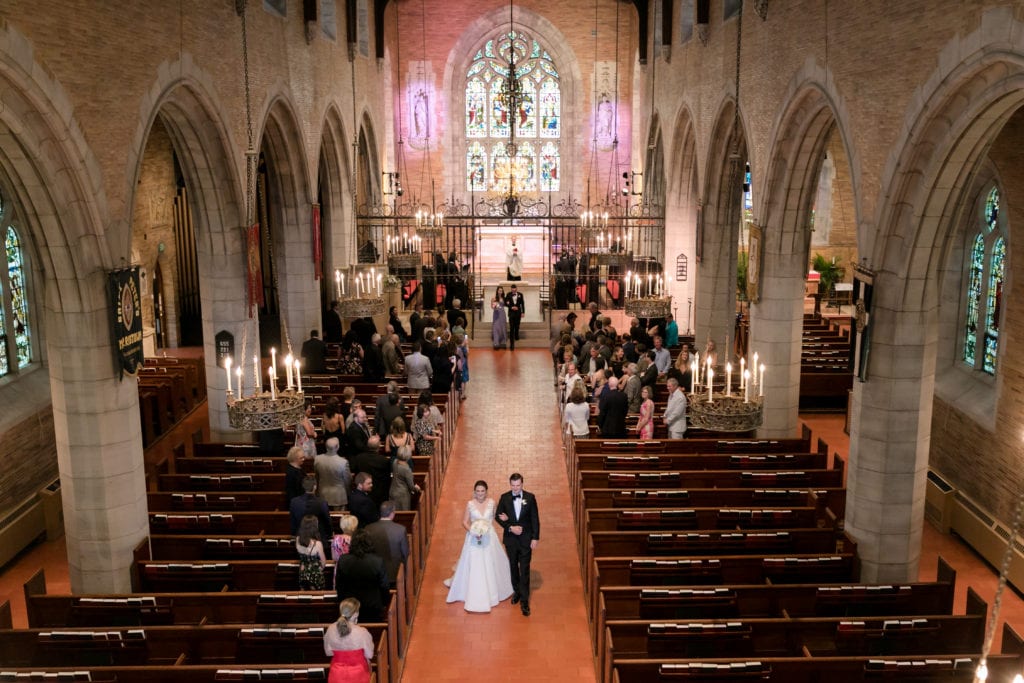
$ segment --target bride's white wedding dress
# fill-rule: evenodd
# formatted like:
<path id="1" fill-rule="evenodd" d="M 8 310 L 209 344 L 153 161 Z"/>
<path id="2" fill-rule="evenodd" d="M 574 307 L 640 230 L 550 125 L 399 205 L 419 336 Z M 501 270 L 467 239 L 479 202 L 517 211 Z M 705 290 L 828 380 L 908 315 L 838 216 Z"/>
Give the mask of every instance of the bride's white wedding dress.
<path id="1" fill-rule="evenodd" d="M 467 531 L 462 551 L 448 593 L 447 602 L 463 601 L 465 610 L 471 612 L 488 612 L 502 601 L 510 597 L 513 592 L 507 556 L 493 525 L 496 503 L 489 498 L 482 514 L 472 499 L 468 504 L 471 524 L 480 519 L 486 520 L 490 530 L 478 539 L 473 533 Z"/>

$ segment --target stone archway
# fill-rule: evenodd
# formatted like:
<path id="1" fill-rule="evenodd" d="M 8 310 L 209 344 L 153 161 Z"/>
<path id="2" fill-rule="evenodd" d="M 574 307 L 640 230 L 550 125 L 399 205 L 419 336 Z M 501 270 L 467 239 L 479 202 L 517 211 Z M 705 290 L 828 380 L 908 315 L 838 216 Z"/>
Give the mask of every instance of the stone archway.
<path id="1" fill-rule="evenodd" d="M 972 178 L 1006 121 L 1024 105 L 1024 28 L 1007 6 L 989 10 L 975 33 L 953 39 L 942 53 L 961 57 L 944 61 L 926 81 L 906 117 L 900 145 L 893 150 L 882 176 L 882 187 L 890 189 L 878 211 L 876 239 L 861 238 L 862 254 L 870 254 L 870 264 L 876 270 L 868 382 L 856 384 L 853 397 L 846 529 L 858 539 L 863 579 L 870 581 L 905 580 L 917 576 L 925 502 L 925 487 L 930 445 L 938 332 L 940 273 L 958 215 L 968 198 Z M 992 489 L 993 499 L 1014 483 L 1008 478 Z M 1019 364 L 1009 357 L 1005 371 L 1020 372 Z"/>
<path id="2" fill-rule="evenodd" d="M 324 286 L 328 289 L 327 302 L 334 298 L 333 270 L 342 268 L 352 261 L 355 247 L 352 229 L 354 208 L 351 201 L 345 201 L 351 198 L 351 169 L 343 121 L 337 108 L 332 105 L 327 109 L 322 127 L 320 148 L 318 158 L 318 193 L 321 204 L 321 221 L 323 237 Z"/>
<path id="3" fill-rule="evenodd" d="M 667 163 L 669 169 L 665 208 L 666 265 L 671 277 L 670 291 L 680 333 L 693 331 L 693 308 L 696 285 L 696 246 L 698 210 L 700 206 L 699 189 L 699 167 L 696 157 L 696 136 L 692 116 L 688 108 L 683 108 L 678 115 L 673 137 L 672 153 Z M 686 281 L 679 277 L 677 262 L 680 255 L 686 258 L 681 263 L 686 267 Z"/>

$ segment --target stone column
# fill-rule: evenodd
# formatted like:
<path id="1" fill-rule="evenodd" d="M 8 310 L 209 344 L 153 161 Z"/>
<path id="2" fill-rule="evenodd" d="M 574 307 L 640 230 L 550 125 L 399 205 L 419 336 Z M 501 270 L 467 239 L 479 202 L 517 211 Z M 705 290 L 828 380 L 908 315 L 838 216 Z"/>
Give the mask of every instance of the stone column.
<path id="1" fill-rule="evenodd" d="M 733 339 L 736 302 L 736 274 L 737 240 L 736 231 L 728 226 L 715 224 L 712 218 L 716 213 L 711 206 L 705 210 L 704 242 L 703 257 L 698 272 L 696 290 L 697 294 L 696 311 L 696 347 L 702 355 L 708 338 L 714 340 L 718 348 L 720 361 L 724 363 L 724 345 L 727 337 Z"/>
<path id="2" fill-rule="evenodd" d="M 135 546 L 148 535 L 147 503 L 137 381 L 128 375 L 119 380 L 114 363 L 105 273 L 97 272 L 76 285 L 82 289 L 72 292 L 76 284 L 58 280 L 48 284 L 47 343 L 57 451 L 61 484 L 71 588 L 74 593 L 118 593 L 131 591 L 130 570 Z M 52 297 L 59 292 L 64 313 L 53 310 Z"/>
<path id="3" fill-rule="evenodd" d="M 876 296 L 871 317 L 872 332 L 868 382 L 854 384 L 849 465 L 847 480 L 846 530 L 857 542 L 862 565 L 861 580 L 869 582 L 897 582 L 917 579 L 919 566 L 931 426 L 931 404 L 934 391 L 935 345 L 935 311 L 901 311 L 889 301 L 881 302 Z M 875 292 L 885 292 L 885 283 L 880 281 Z"/>

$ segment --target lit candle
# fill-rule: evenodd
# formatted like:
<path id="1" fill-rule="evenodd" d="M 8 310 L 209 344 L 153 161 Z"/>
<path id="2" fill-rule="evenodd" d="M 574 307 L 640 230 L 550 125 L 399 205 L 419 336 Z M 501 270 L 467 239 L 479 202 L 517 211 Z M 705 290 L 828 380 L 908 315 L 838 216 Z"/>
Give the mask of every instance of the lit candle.
<path id="1" fill-rule="evenodd" d="M 750 371 L 743 369 L 743 374 L 744 402 L 747 403 L 749 402 L 749 379 Z"/>
<path id="2" fill-rule="evenodd" d="M 301 377 L 300 366 L 301 366 L 300 361 L 297 359 L 294 361 L 295 375 L 297 382 L 297 390 L 300 394 L 302 391 Z"/>
<path id="3" fill-rule="evenodd" d="M 340 271 L 336 269 L 335 273 L 336 287 L 336 295 L 339 300 L 342 296 L 341 283 L 342 279 Z"/>
<path id="4" fill-rule="evenodd" d="M 355 294 L 356 298 L 359 298 L 360 292 L 360 277 L 358 274 L 355 278 Z"/>
<path id="5" fill-rule="evenodd" d="M 268 372 L 271 396 L 272 400 L 276 399 L 276 390 L 274 378 L 273 367 L 269 367 Z"/>
<path id="6" fill-rule="evenodd" d="M 293 357 L 290 353 L 284 359 L 286 373 L 287 387 L 289 389 L 291 389 L 293 385 L 292 367 Z"/>
<path id="7" fill-rule="evenodd" d="M 377 295 L 381 297 L 382 289 L 382 274 L 378 274 L 377 277 Z"/>
<path id="8" fill-rule="evenodd" d="M 648 282 L 647 287 L 647 296 L 651 296 L 652 292 L 652 284 L 653 278 L 651 274 L 648 274 L 647 278 Z"/>
<path id="9" fill-rule="evenodd" d="M 270 376 L 276 380 L 276 350 L 273 346 L 271 349 L 271 362 L 270 367 L 271 371 Z"/>
<path id="10" fill-rule="evenodd" d="M 712 391 L 713 393 L 713 382 L 714 372 L 709 365 L 707 372 L 708 398 L 709 403 L 713 402 Z"/>
<path id="11" fill-rule="evenodd" d="M 226 356 L 224 364 L 226 374 L 227 384 L 227 390 L 230 394 L 232 388 L 232 384 L 231 371 L 232 360 L 230 356 Z"/>
<path id="12" fill-rule="evenodd" d="M 697 370 L 698 366 L 695 360 L 691 365 L 691 394 L 695 394 L 696 380 L 698 372 Z"/>
<path id="13" fill-rule="evenodd" d="M 741 388 L 745 388 L 747 378 L 745 369 L 746 363 L 745 358 L 741 356 L 740 361 L 740 368 L 741 384 Z"/>
<path id="14" fill-rule="evenodd" d="M 765 367 L 762 363 L 759 368 L 760 372 L 759 383 L 758 381 L 759 389 L 759 397 L 763 397 L 764 393 L 764 379 Z"/>
<path id="15" fill-rule="evenodd" d="M 242 398 L 243 384 L 243 371 L 241 366 L 237 366 L 235 373 L 237 378 L 238 394 L 237 394 L 239 398 Z"/>
<path id="16" fill-rule="evenodd" d="M 258 355 L 254 354 L 253 359 L 254 385 L 254 390 L 255 394 L 261 393 L 262 383 L 260 377 L 259 363 L 259 359 Z"/>
<path id="17" fill-rule="evenodd" d="M 694 360 L 694 364 L 696 367 L 696 372 L 695 374 L 697 383 L 700 384 L 700 370 L 699 355 L 696 351 L 693 355 Z"/>
<path id="18" fill-rule="evenodd" d="M 757 386 L 758 380 L 757 376 L 758 358 L 758 353 L 754 351 L 753 357 L 753 361 L 751 365 L 751 371 L 753 375 L 754 386 Z"/>
<path id="19" fill-rule="evenodd" d="M 732 367 L 730 362 L 727 362 L 726 367 L 726 396 L 731 396 L 731 377 Z"/>
<path id="20" fill-rule="evenodd" d="M 343 297 L 346 295 L 346 289 L 347 273 L 345 276 L 341 278 L 341 293 Z"/>

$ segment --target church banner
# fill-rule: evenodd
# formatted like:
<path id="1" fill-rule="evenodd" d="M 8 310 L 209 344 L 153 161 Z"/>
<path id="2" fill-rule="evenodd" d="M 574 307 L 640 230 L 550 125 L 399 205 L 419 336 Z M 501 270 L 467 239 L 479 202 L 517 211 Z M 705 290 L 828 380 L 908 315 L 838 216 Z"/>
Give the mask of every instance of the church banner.
<path id="1" fill-rule="evenodd" d="M 254 306 L 264 306 L 263 286 L 260 245 L 260 225 L 258 222 L 251 225 L 247 231 L 247 280 L 248 306 L 251 310 Z"/>
<path id="2" fill-rule="evenodd" d="M 320 280 L 323 276 L 322 261 L 323 263 L 321 220 L 321 208 L 319 203 L 312 203 L 312 232 L 314 275 L 314 280 Z"/>
<path id="3" fill-rule="evenodd" d="M 143 363 L 143 338 L 141 312 L 139 266 L 134 266 L 109 272 L 108 278 L 113 307 L 113 335 L 117 348 L 117 355 L 120 379 L 124 373 L 134 374 Z"/>

